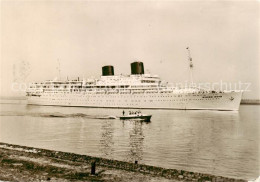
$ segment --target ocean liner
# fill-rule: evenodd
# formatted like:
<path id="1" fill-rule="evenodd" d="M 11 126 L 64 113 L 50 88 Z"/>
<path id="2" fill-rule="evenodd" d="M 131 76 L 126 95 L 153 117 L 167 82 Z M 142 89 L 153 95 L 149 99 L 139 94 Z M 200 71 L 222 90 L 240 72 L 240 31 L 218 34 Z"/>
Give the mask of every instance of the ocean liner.
<path id="1" fill-rule="evenodd" d="M 169 84 L 162 82 L 158 76 L 144 73 L 144 66 L 142 62 L 133 62 L 131 65 L 131 75 L 114 75 L 114 68 L 110 65 L 102 67 L 102 75 L 99 79 L 75 80 L 67 80 L 63 81 L 59 80 L 52 80 L 39 83 L 35 83 L 31 84 L 26 93 L 28 100 L 28 104 L 41 105 L 70 106 L 94 107 L 117 108 L 132 108 L 167 109 L 182 109 L 186 110 L 190 109 L 223 110 L 239 110 L 242 95 L 242 91 L 225 91 L 207 90 L 193 87 L 183 88 L 174 87 Z"/>

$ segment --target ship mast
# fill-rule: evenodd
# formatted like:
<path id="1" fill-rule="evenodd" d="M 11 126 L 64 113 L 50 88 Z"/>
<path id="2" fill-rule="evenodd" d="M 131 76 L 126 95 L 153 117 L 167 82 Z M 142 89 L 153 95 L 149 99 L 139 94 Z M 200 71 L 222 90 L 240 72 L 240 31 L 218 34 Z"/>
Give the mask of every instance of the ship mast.
<path id="1" fill-rule="evenodd" d="M 59 80 L 61 80 L 61 74 L 60 63 L 59 59 L 57 59 L 58 65 L 57 70 L 58 68 L 59 76 Z"/>
<path id="2" fill-rule="evenodd" d="M 190 70 L 190 82 L 193 87 L 193 66 L 192 59 L 189 47 L 185 48 L 187 49 L 188 57 L 189 64 Z"/>

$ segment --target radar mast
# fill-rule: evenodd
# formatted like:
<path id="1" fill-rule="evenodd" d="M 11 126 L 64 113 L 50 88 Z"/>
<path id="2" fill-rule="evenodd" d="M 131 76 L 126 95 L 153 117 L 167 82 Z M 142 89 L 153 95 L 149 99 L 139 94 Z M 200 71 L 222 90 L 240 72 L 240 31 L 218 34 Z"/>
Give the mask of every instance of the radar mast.
<path id="1" fill-rule="evenodd" d="M 191 55 L 190 50 L 190 48 L 189 47 L 185 48 L 187 49 L 188 57 L 190 72 L 190 82 L 193 87 L 193 64 Z"/>

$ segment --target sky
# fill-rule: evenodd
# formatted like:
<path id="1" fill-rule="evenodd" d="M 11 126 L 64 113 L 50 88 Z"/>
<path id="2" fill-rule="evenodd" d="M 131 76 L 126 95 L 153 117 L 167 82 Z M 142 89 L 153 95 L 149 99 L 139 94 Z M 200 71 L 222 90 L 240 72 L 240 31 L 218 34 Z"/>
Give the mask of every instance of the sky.
<path id="1" fill-rule="evenodd" d="M 25 1 L 17 0 L 7 1 L 1 0 L 1 45 L 1 57 L 0 96 L 13 96 L 21 94 L 14 87 L 14 83 L 25 84 L 32 82 L 52 79 L 61 75 L 61 78 L 94 77 L 98 78 L 102 72 L 102 65 L 114 65 L 115 74 L 130 74 L 130 63 L 136 61 L 143 61 L 145 72 L 158 75 L 164 80 L 172 83 L 189 81 L 189 62 L 187 58 L 187 46 L 190 48 L 194 66 L 193 73 L 193 81 L 199 83 L 203 82 L 250 83 L 249 91 L 244 93 L 244 98 L 251 99 L 260 99 L 260 58 L 259 52 L 260 35 L 260 18 L 259 13 L 260 1 L 149 1 L 46 1 Z"/>

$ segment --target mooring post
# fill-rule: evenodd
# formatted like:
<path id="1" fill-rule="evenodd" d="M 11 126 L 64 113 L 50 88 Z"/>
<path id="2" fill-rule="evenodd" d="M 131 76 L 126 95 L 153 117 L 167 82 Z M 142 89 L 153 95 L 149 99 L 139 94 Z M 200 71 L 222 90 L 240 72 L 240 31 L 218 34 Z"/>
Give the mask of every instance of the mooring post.
<path id="1" fill-rule="evenodd" d="M 95 175 L 96 162 L 94 161 L 92 161 L 91 164 L 91 175 Z"/>

